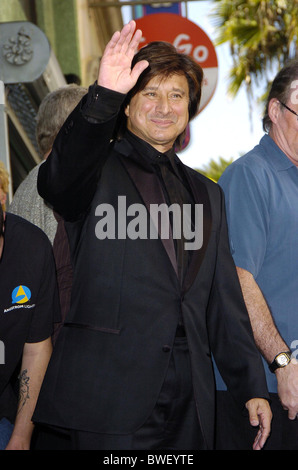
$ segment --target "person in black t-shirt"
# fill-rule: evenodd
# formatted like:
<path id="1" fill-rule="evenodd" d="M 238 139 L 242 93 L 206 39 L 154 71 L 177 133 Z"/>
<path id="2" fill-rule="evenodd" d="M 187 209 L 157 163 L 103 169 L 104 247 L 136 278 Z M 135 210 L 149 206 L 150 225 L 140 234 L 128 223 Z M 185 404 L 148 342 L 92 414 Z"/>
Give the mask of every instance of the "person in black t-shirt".
<path id="1" fill-rule="evenodd" d="M 53 329 L 53 322 L 58 320 L 59 314 L 59 306 L 55 268 L 51 245 L 47 237 L 39 228 L 19 217 L 9 213 L 4 214 L 0 205 L 0 350 L 0 449 L 13 449 L 24 450 L 29 449 L 33 428 L 31 419 L 45 371 L 52 352 L 51 336 Z"/>

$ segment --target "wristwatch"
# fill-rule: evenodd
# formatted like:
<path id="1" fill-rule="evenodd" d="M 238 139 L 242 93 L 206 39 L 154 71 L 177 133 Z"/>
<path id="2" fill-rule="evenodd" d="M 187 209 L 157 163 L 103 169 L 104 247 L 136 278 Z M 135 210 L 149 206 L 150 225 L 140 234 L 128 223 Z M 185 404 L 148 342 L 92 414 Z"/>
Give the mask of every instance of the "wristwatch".
<path id="1" fill-rule="evenodd" d="M 282 368 L 289 364 L 289 363 L 291 359 L 291 352 L 289 351 L 285 352 L 282 352 L 277 355 L 274 359 L 272 363 L 269 366 L 269 370 L 274 373 L 277 368 Z"/>

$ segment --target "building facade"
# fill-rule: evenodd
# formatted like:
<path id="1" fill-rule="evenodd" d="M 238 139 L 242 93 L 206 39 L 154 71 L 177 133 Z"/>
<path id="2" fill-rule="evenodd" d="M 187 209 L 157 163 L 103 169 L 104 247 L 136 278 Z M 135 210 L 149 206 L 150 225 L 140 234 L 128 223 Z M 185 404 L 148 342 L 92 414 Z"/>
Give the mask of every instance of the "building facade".
<path id="1" fill-rule="evenodd" d="M 2 138 L 0 144 L 0 160 L 4 161 L 10 175 L 10 190 L 9 199 L 11 199 L 16 189 L 32 168 L 42 160 L 36 143 L 35 130 L 36 114 L 40 103 L 47 93 L 67 83 L 77 83 L 87 87 L 96 80 L 99 61 L 105 46 L 112 34 L 123 26 L 121 8 L 108 5 L 111 0 L 105 0 L 103 4 L 95 0 L 0 0 L 0 80 L 4 85 L 3 99 L 0 103 L 2 113 L 6 122 L 7 149 Z M 22 58 L 25 66 L 25 61 L 30 59 L 30 54 L 34 53 L 34 44 L 30 43 L 30 38 L 26 31 L 26 24 L 36 25 L 43 35 L 47 38 L 49 45 L 49 59 L 38 77 L 31 81 L 25 81 L 22 72 Z M 3 78 L 1 74 L 6 66 L 9 58 L 11 67 L 15 67 L 17 79 L 13 78 L 13 84 L 7 77 Z M 17 51 L 29 44 L 25 53 L 21 56 L 17 56 Z M 3 125 L 0 115 L 0 136 L 4 134 Z M 7 28 L 11 29 L 11 34 L 7 35 Z"/>

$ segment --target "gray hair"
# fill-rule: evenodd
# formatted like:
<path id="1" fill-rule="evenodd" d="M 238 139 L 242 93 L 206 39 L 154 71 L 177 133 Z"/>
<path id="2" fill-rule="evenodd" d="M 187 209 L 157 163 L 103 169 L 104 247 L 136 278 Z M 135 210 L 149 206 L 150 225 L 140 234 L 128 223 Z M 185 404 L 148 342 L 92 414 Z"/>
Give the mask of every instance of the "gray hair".
<path id="1" fill-rule="evenodd" d="M 272 83 L 271 88 L 268 95 L 265 111 L 263 119 L 263 130 L 268 133 L 272 124 L 271 120 L 268 113 L 269 103 L 271 99 L 275 98 L 279 101 L 286 104 L 288 100 L 291 93 L 291 85 L 293 81 L 298 79 L 298 60 L 294 59 L 284 66 L 278 73 L 274 79 Z"/>
<path id="2" fill-rule="evenodd" d="M 86 88 L 73 84 L 69 84 L 58 89 L 48 94 L 41 103 L 37 114 L 36 135 L 37 142 L 42 156 L 45 156 L 51 149 L 58 132 L 69 115 L 74 109 L 88 90 Z"/>

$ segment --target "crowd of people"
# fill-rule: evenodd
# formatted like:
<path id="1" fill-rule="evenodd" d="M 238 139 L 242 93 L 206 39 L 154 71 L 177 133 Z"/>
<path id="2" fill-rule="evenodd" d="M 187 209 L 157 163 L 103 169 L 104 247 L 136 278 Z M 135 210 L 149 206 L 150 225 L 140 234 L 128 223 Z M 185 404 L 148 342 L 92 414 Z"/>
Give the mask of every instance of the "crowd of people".
<path id="1" fill-rule="evenodd" d="M 298 368 L 295 354 L 298 338 L 295 316 L 298 299 L 296 284 L 298 261 L 295 239 L 298 223 L 295 201 L 298 196 L 298 60 L 294 60 L 280 70 L 271 85 L 263 121 L 264 136 L 253 150 L 229 165 L 217 184 L 182 163 L 177 154 L 183 143 L 188 123 L 198 114 L 204 72 L 192 58 L 176 50 L 174 46 L 159 40 L 139 49 L 141 34 L 132 20 L 109 40 L 100 62 L 97 81 L 87 89 L 78 85 L 67 85 L 47 95 L 38 110 L 36 134 L 43 161 L 26 177 L 6 209 L 7 173 L 0 166 L 0 339 L 5 347 L 5 362 L 0 367 L 0 449 L 131 450 L 298 450 Z"/>

